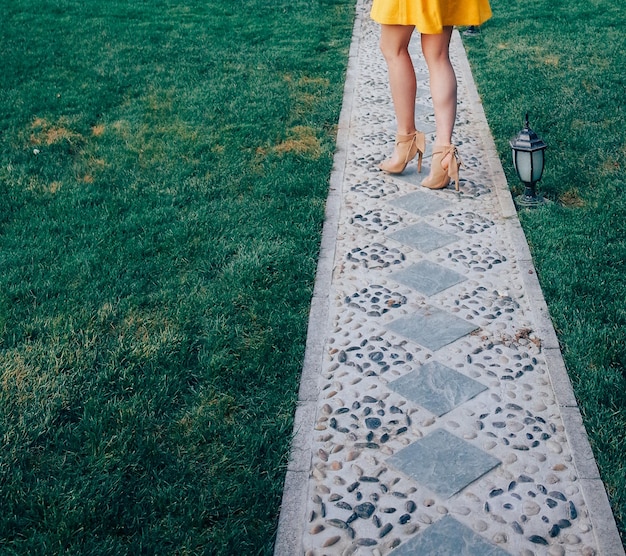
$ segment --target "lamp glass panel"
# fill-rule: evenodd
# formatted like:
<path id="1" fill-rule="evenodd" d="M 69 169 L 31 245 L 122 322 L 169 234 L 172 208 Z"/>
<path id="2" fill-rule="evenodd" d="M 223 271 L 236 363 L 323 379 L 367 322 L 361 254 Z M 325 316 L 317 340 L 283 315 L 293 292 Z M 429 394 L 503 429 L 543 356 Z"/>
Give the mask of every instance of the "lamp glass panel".
<path id="1" fill-rule="evenodd" d="M 540 180 L 543 172 L 544 166 L 544 150 L 542 149 L 532 153 L 532 182 L 536 182 Z"/>
<path id="2" fill-rule="evenodd" d="M 513 159 L 514 165 L 519 177 L 522 182 L 531 182 L 532 174 L 532 153 L 525 151 L 517 151 L 513 150 Z"/>

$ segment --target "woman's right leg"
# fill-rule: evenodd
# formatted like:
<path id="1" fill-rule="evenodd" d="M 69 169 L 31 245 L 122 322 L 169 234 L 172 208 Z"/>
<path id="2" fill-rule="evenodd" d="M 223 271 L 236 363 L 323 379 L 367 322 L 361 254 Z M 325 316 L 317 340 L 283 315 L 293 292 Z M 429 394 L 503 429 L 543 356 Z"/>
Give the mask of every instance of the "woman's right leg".
<path id="1" fill-rule="evenodd" d="M 453 28 L 444 26 L 443 33 L 434 35 L 421 34 L 422 51 L 429 70 L 430 87 L 435 117 L 436 133 L 435 146 L 450 144 L 456 117 L 457 99 L 457 85 L 456 76 L 449 57 L 449 45 Z"/>
<path id="2" fill-rule="evenodd" d="M 458 168 L 458 160 L 456 150 L 451 144 L 456 117 L 457 101 L 457 85 L 456 76 L 449 57 L 449 46 L 453 27 L 444 27 L 442 34 L 421 34 L 422 51 L 429 70 L 431 95 L 433 103 L 436 131 L 430 175 L 422 182 L 423 186 L 433 189 L 439 189 L 447 186 L 451 177 L 454 177 L 457 191 L 459 187 Z"/>

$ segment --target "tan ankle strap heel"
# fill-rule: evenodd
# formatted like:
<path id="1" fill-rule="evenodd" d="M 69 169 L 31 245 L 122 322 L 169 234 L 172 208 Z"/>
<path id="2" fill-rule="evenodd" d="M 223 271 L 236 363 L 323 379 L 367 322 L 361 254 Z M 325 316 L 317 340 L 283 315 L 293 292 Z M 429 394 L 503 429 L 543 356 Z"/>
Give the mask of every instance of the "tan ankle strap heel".
<path id="1" fill-rule="evenodd" d="M 422 181 L 422 186 L 431 189 L 444 189 L 448 184 L 452 178 L 455 182 L 455 189 L 459 192 L 459 169 L 463 164 L 455 145 L 446 145 L 433 148 L 431 171 L 430 175 Z M 450 154 L 450 160 L 446 169 L 443 165 L 444 161 Z"/>

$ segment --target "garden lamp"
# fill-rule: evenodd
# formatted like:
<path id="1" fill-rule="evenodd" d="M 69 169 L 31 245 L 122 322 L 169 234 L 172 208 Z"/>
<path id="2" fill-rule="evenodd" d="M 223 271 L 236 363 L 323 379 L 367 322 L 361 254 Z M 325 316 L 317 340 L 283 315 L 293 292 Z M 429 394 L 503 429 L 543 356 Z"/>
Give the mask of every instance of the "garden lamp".
<path id="1" fill-rule="evenodd" d="M 535 207 L 545 202 L 541 196 L 538 197 L 535 190 L 535 185 L 541 178 L 543 173 L 545 160 L 545 151 L 547 144 L 530 128 L 529 123 L 528 114 L 526 114 L 525 124 L 524 128 L 520 131 L 515 139 L 510 142 L 514 166 L 520 181 L 524 183 L 525 189 L 523 195 L 519 196 L 516 200 L 521 206 L 528 207 Z"/>

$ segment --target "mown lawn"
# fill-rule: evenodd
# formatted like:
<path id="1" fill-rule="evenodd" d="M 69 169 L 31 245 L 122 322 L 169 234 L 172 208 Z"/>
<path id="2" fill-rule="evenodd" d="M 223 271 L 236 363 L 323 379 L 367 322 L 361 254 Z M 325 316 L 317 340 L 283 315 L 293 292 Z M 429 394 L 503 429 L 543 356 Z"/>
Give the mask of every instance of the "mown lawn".
<path id="1" fill-rule="evenodd" d="M 0 75 L 0 472 L 0 553 L 5 554 L 270 554 L 273 544 L 305 340 L 306 327 L 354 10 L 347 0 L 306 2 L 150 1 L 0 0 L 2 68 Z"/>

